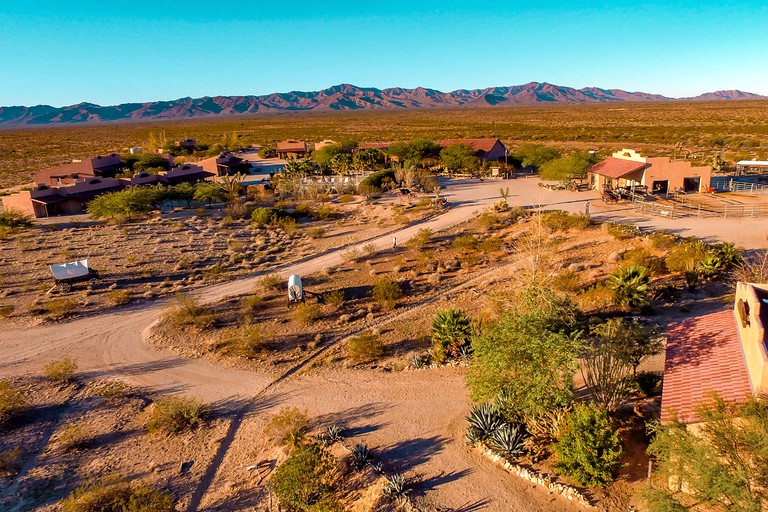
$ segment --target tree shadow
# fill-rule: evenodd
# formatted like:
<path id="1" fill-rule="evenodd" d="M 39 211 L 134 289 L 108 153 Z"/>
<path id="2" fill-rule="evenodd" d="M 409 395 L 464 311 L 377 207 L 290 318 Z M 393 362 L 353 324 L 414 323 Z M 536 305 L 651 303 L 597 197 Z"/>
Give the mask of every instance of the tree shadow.
<path id="1" fill-rule="evenodd" d="M 442 451 L 443 447 L 450 439 L 440 436 L 433 436 L 431 437 L 422 437 L 408 440 L 385 447 L 379 450 L 380 454 L 382 460 L 386 461 L 388 465 L 398 468 L 398 471 L 405 472 L 413 469 L 428 462 L 434 455 Z"/>
<path id="2" fill-rule="evenodd" d="M 344 428 L 344 433 L 346 437 L 355 437 L 376 431 L 387 425 L 382 423 L 374 424 L 371 420 L 383 414 L 389 408 L 380 403 L 371 403 L 354 407 L 341 411 L 322 415 L 315 418 L 312 422 L 313 427 L 319 428 L 336 424 Z"/>

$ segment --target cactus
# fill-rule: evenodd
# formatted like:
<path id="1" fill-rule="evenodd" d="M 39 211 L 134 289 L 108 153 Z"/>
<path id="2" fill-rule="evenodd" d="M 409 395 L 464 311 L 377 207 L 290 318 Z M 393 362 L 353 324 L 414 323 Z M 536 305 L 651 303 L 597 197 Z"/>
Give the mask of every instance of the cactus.
<path id="1" fill-rule="evenodd" d="M 513 460 L 522 454 L 524 450 L 523 444 L 525 439 L 523 430 L 519 424 L 505 424 L 494 432 L 490 440 L 492 449 L 499 455 L 509 460 Z"/>
<path id="2" fill-rule="evenodd" d="M 485 404 L 481 406 L 475 406 L 467 418 L 468 425 L 467 434 L 467 441 L 471 439 L 475 442 L 482 441 L 482 442 L 490 440 L 494 432 L 500 428 L 504 423 L 503 419 L 491 404 Z"/>
<path id="3" fill-rule="evenodd" d="M 382 494 L 391 501 L 396 502 L 401 505 L 405 505 L 408 500 L 408 493 L 411 491 L 408 488 L 408 483 L 404 476 L 400 473 L 397 473 L 388 478 L 388 480 L 383 489 Z"/>

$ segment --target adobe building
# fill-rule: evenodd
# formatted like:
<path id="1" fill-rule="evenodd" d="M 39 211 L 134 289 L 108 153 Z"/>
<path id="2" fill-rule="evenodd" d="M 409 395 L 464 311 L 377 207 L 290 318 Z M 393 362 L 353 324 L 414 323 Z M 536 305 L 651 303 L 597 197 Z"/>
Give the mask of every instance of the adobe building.
<path id="1" fill-rule="evenodd" d="M 34 179 L 35 183 L 39 185 L 55 186 L 70 185 L 79 180 L 98 177 L 113 178 L 126 167 L 119 154 L 113 153 L 106 156 L 97 156 L 94 158 L 81 161 L 73 161 L 72 163 L 47 169 L 39 172 L 35 174 Z"/>
<path id="2" fill-rule="evenodd" d="M 638 152 L 628 149 L 623 149 L 612 154 L 612 156 L 590 167 L 588 171 L 588 181 L 592 189 L 600 191 L 640 185 L 647 187 L 649 193 L 660 194 L 682 191 L 688 193 L 694 193 L 703 192 L 709 190 L 712 171 L 711 166 L 693 166 L 689 161 L 675 161 L 667 157 L 642 157 Z"/>
<path id="3" fill-rule="evenodd" d="M 736 402 L 768 392 L 768 350 L 766 332 L 768 321 L 768 285 L 738 282 L 736 288 L 734 309 L 701 316 L 680 322 L 670 327 L 667 339 L 661 420 L 664 425 L 676 419 L 690 426 L 702 422 L 695 411 L 711 399 L 713 392 L 728 402 Z"/>
<path id="4" fill-rule="evenodd" d="M 495 162 L 506 158 L 508 154 L 508 150 L 498 138 L 482 138 L 478 139 L 449 139 L 443 140 L 440 144 L 441 148 L 445 148 L 452 145 L 463 144 L 471 147 L 477 157 L 480 159 L 481 163 L 490 162 Z"/>
<path id="5" fill-rule="evenodd" d="M 296 159 L 305 158 L 308 153 L 307 144 L 303 141 L 298 141 L 290 138 L 289 140 L 278 142 L 276 146 L 276 150 L 278 158 L 287 159 Z"/>

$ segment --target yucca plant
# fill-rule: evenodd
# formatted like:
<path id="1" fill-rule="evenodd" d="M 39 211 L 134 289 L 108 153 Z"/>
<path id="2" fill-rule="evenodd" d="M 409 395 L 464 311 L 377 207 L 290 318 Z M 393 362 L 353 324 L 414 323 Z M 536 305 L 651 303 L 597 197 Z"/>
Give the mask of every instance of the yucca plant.
<path id="1" fill-rule="evenodd" d="M 452 309 L 439 312 L 434 319 L 432 325 L 433 356 L 440 362 L 449 357 L 459 357 L 464 347 L 468 347 L 472 334 L 472 323 L 468 316 L 463 311 Z"/>
<path id="2" fill-rule="evenodd" d="M 504 425 L 504 420 L 492 405 L 487 403 L 480 406 L 474 406 L 470 414 L 467 418 L 468 425 L 467 432 L 467 443 L 472 444 L 479 442 L 486 442 L 490 440 L 495 432 Z"/>
<path id="3" fill-rule="evenodd" d="M 494 452 L 508 460 L 514 460 L 524 452 L 524 447 L 525 435 L 522 426 L 518 424 L 504 424 L 494 432 L 491 438 L 490 443 Z"/>
<path id="4" fill-rule="evenodd" d="M 650 276 L 647 270 L 643 267 L 632 265 L 624 267 L 620 267 L 609 275 L 609 286 L 613 291 L 617 303 L 631 307 L 640 307 L 647 304 L 647 297 L 649 289 Z"/>
<path id="5" fill-rule="evenodd" d="M 401 505 L 405 505 L 408 500 L 408 495 L 410 492 L 407 481 L 403 474 L 397 473 L 388 478 L 386 483 L 382 490 L 382 495 L 391 501 L 396 502 Z"/>
<path id="6" fill-rule="evenodd" d="M 331 446 L 337 442 L 340 442 L 344 437 L 343 428 L 338 425 L 334 424 L 325 428 L 321 433 L 317 435 L 316 439 L 319 444 L 325 447 Z"/>
<path id="7" fill-rule="evenodd" d="M 372 461 L 372 454 L 369 448 L 364 444 L 356 444 L 352 449 L 352 454 L 354 461 L 355 465 L 359 470 L 363 467 L 368 463 Z"/>

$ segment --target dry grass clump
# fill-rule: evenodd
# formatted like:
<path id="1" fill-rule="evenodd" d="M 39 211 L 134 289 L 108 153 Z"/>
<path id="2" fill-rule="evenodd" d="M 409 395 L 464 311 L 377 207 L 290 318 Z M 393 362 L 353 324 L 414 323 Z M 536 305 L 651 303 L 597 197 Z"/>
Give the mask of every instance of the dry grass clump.
<path id="1" fill-rule="evenodd" d="M 322 318 L 323 314 L 322 308 L 319 305 L 315 304 L 302 303 L 297 306 L 294 311 L 293 316 L 296 321 L 303 324 L 308 325 Z"/>
<path id="2" fill-rule="evenodd" d="M 580 309 L 586 313 L 593 313 L 602 312 L 610 310 L 614 307 L 614 292 L 608 286 L 603 283 L 598 283 L 593 286 L 576 295 L 575 300 Z"/>
<path id="3" fill-rule="evenodd" d="M 340 289 L 327 292 L 323 294 L 323 299 L 325 303 L 337 309 L 343 305 L 345 301 L 345 291 Z"/>
<path id="4" fill-rule="evenodd" d="M 382 278 L 375 281 L 371 293 L 374 300 L 387 309 L 393 309 L 396 305 L 399 299 L 403 297 L 404 294 L 399 283 L 388 278 Z"/>
<path id="5" fill-rule="evenodd" d="M 0 452 L 0 477 L 5 476 L 12 476 L 18 472 L 20 468 L 21 454 L 21 450 L 19 446 L 6 450 Z"/>
<path id="6" fill-rule="evenodd" d="M 542 213 L 541 220 L 542 225 L 552 232 L 566 231 L 572 229 L 584 229 L 590 225 L 590 221 L 589 217 L 583 214 L 574 214 L 559 210 Z"/>
<path id="7" fill-rule="evenodd" d="M 150 433 L 162 433 L 168 435 L 178 434 L 189 431 L 193 431 L 203 426 L 209 415 L 208 408 L 198 400 L 185 397 L 170 397 L 159 400 L 155 404 L 147 424 L 147 428 Z"/>
<path id="8" fill-rule="evenodd" d="M 109 303 L 113 306 L 117 306 L 125 304 L 130 302 L 132 295 L 130 290 L 112 290 L 108 293 L 108 297 Z"/>
<path id="9" fill-rule="evenodd" d="M 253 312 L 258 311 L 261 307 L 263 303 L 263 298 L 259 295 L 254 294 L 249 296 L 243 300 L 243 309 L 248 312 Z"/>
<path id="10" fill-rule="evenodd" d="M 8 380 L 0 380 L 0 427 L 11 419 L 11 418 L 25 409 L 26 405 L 25 396 L 23 391 L 14 385 Z"/>
<path id="11" fill-rule="evenodd" d="M 142 483 L 137 485 L 128 483 L 123 478 L 109 477 L 80 486 L 66 498 L 59 503 L 61 512 L 176 512 L 176 504 L 171 497 Z"/>
<path id="12" fill-rule="evenodd" d="M 70 382 L 74 379 L 74 375 L 77 369 L 77 362 L 71 357 L 68 356 L 63 358 L 51 361 L 44 366 L 44 373 L 46 377 L 52 381 L 60 383 L 66 383 Z"/>
<path id="13" fill-rule="evenodd" d="M 58 440 L 59 444 L 64 451 L 69 451 L 79 449 L 83 447 L 91 436 L 86 426 L 82 424 L 75 424 L 66 428 Z"/>
<path id="14" fill-rule="evenodd" d="M 660 231 L 649 234 L 648 238 L 653 248 L 659 250 L 670 250 L 674 248 L 677 244 L 677 237 Z"/>
<path id="15" fill-rule="evenodd" d="M 57 320 L 65 318 L 74 312 L 78 305 L 78 304 L 74 299 L 62 297 L 50 300 L 42 305 L 42 310 L 50 319 Z"/>
<path id="16" fill-rule="evenodd" d="M 359 363 L 375 360 L 382 356 L 384 352 L 384 345 L 379 337 L 369 331 L 365 331 L 359 335 L 351 338 L 348 343 L 347 347 L 348 357 L 352 360 Z"/>
<path id="17" fill-rule="evenodd" d="M 572 270 L 565 269 L 558 273 L 552 280 L 551 284 L 553 289 L 563 292 L 576 292 L 581 286 L 581 277 L 579 273 Z"/>
<path id="18" fill-rule="evenodd" d="M 264 431 L 267 437 L 281 445 L 289 444 L 294 439 L 302 437 L 306 431 L 309 421 L 306 411 L 302 411 L 295 407 L 283 407 L 273 416 L 267 421 Z"/>
<path id="19" fill-rule="evenodd" d="M 204 307 L 192 298 L 182 294 L 176 295 L 176 305 L 168 310 L 162 317 L 168 324 L 177 329 L 181 329 L 192 328 L 200 330 L 213 326 L 216 321 L 216 317 L 210 309 Z"/>
<path id="20" fill-rule="evenodd" d="M 216 346 L 216 350 L 226 355 L 231 355 L 248 359 L 253 359 L 257 357 L 268 348 L 268 342 L 263 338 L 261 325 L 245 325 L 244 326 L 228 328 L 223 330 L 219 333 L 219 341 Z"/>
<path id="21" fill-rule="evenodd" d="M 93 396 L 97 396 L 102 398 L 109 402 L 115 402 L 129 395 L 130 391 L 128 386 L 124 382 L 118 381 L 103 381 L 94 385 L 90 393 Z"/>
<path id="22" fill-rule="evenodd" d="M 263 276 L 259 281 L 259 285 L 266 290 L 274 291 L 278 291 L 282 289 L 284 282 L 283 278 L 277 273 L 274 273 Z"/>
<path id="23" fill-rule="evenodd" d="M 626 240 L 634 237 L 639 234 L 639 230 L 636 226 L 627 224 L 615 223 L 606 224 L 606 229 L 609 234 L 618 240 Z"/>

